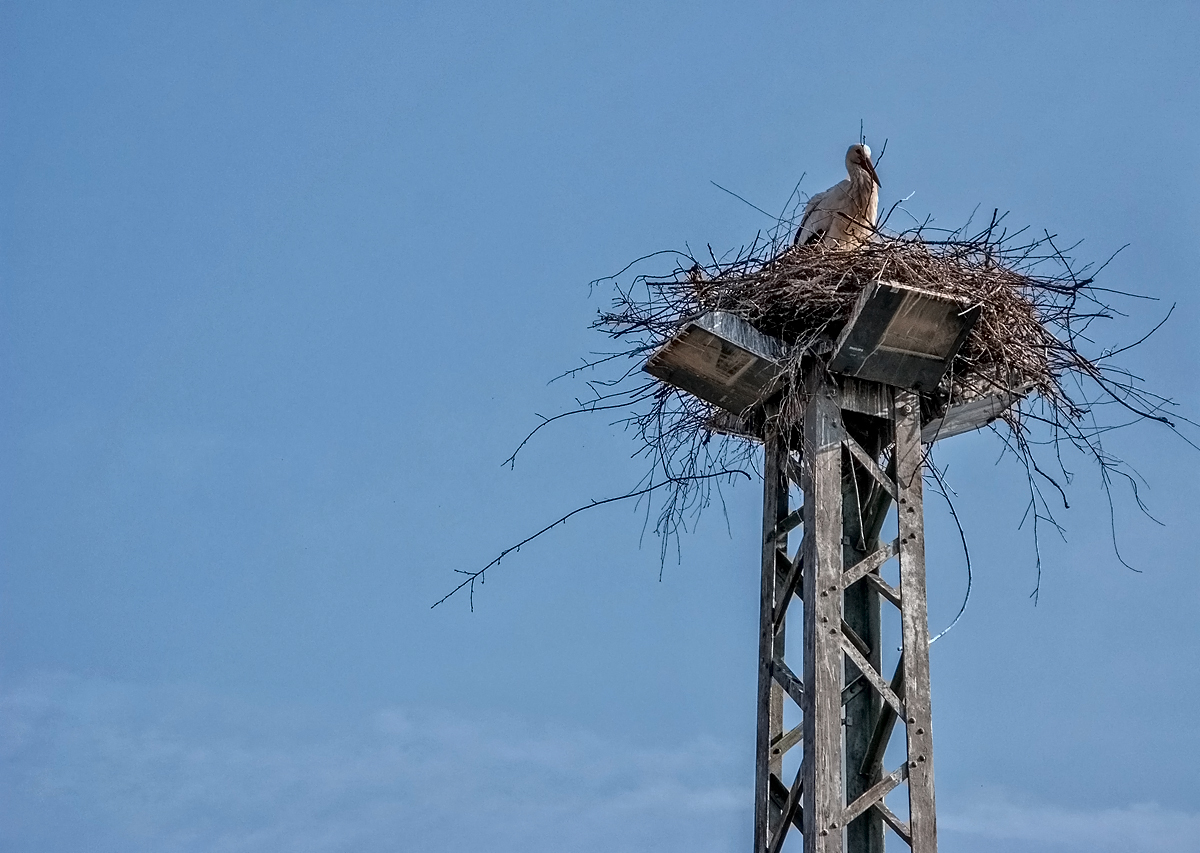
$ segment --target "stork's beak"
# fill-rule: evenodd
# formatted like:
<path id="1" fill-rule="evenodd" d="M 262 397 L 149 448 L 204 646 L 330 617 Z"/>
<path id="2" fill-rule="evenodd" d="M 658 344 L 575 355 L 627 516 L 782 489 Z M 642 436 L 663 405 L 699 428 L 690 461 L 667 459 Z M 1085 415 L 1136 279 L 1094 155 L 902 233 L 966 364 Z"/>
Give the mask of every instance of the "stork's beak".
<path id="1" fill-rule="evenodd" d="M 863 165 L 866 169 L 877 186 L 880 188 L 881 184 L 871 161 L 870 157 L 863 157 L 862 162 Z"/>

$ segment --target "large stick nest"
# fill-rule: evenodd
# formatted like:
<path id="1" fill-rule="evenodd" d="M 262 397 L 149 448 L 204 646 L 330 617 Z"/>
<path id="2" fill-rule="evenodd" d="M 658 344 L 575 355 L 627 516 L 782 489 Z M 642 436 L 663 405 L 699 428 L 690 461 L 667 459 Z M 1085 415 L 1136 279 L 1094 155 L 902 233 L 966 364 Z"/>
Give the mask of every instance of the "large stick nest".
<path id="1" fill-rule="evenodd" d="M 996 432 L 1029 473 L 1032 523 L 1055 521 L 1041 488 L 1048 485 L 1067 504 L 1063 488 L 1072 476 L 1062 465 L 1062 445 L 1072 445 L 1098 463 L 1106 489 L 1114 473 L 1137 487 L 1133 472 L 1102 448 L 1101 435 L 1114 427 L 1150 418 L 1174 427 L 1162 412 L 1172 402 L 1146 389 L 1143 382 L 1111 360 L 1130 346 L 1100 351 L 1089 335 L 1094 322 L 1121 314 L 1112 305 L 1115 299 L 1143 297 L 1097 286 L 1091 265 L 1079 266 L 1049 233 L 1030 238 L 1024 230 L 1008 233 L 995 213 L 987 227 L 969 235 L 965 228 L 950 233 L 925 226 L 898 234 L 880 230 L 866 243 L 854 248 L 786 245 L 790 230 L 783 222 L 772 234 L 725 258 L 677 253 L 675 269 L 663 275 L 622 273 L 608 280 L 617 288 L 611 308 L 600 313 L 595 326 L 623 346 L 585 364 L 585 369 L 627 359 L 629 368 L 618 379 L 589 382 L 593 395 L 578 411 L 631 407 L 624 423 L 636 432 L 641 450 L 654 467 L 646 482 L 671 483 L 656 529 L 667 540 L 709 503 L 714 480 L 700 476 L 753 462 L 752 443 L 744 436 L 720 435 L 731 419 L 714 406 L 639 372 L 646 358 L 690 320 L 712 310 L 730 311 L 789 346 L 780 412 L 785 427 L 797 426 L 803 407 L 800 360 L 826 356 L 864 287 L 873 281 L 890 281 L 958 298 L 980 307 L 980 316 L 937 391 L 922 396 L 925 420 L 943 415 L 947 406 L 999 389 L 1020 401 L 1005 413 Z M 1048 446 L 1051 464 L 1043 465 L 1036 448 Z"/>
<path id="2" fill-rule="evenodd" d="M 1148 390 L 1142 380 L 1112 361 L 1158 329 L 1167 318 L 1129 346 L 1100 349 L 1090 335 L 1095 322 L 1121 315 L 1114 302 L 1148 297 L 1096 286 L 1095 275 L 1106 266 L 1078 265 L 1047 231 L 1039 238 L 1005 230 L 1002 216 L 993 215 L 987 227 L 969 235 L 968 227 L 949 232 L 924 225 L 898 234 L 880 228 L 868 242 L 858 247 L 790 246 L 793 220 L 782 216 L 774 230 L 741 250 L 719 257 L 710 248 L 704 258 L 677 251 L 658 252 L 633 262 L 618 274 L 591 283 L 614 288 L 613 302 L 593 324 L 618 346 L 595 355 L 558 378 L 587 378 L 576 408 L 542 420 L 507 461 L 511 465 L 523 446 L 542 428 L 570 415 L 612 411 L 636 437 L 635 454 L 648 462 L 646 476 L 628 492 L 580 506 L 501 553 L 485 567 L 469 572 L 450 594 L 469 589 L 504 558 L 581 511 L 628 498 L 643 503 L 649 523 L 655 507 L 664 563 L 670 545 L 721 492 L 721 483 L 751 474 L 757 463 L 755 435 L 764 427 L 751 410 L 731 429 L 730 414 L 642 372 L 646 359 L 690 321 L 714 309 L 732 313 L 788 346 L 781 380 L 771 391 L 780 395 L 780 428 L 798 427 L 804 407 L 801 362 L 825 358 L 861 292 L 872 281 L 890 281 L 961 299 L 980 308 L 980 316 L 937 390 L 921 395 L 924 419 L 939 417 L 949 405 L 1000 389 L 1017 401 L 992 427 L 1005 449 L 1023 465 L 1029 485 L 1028 517 L 1037 545 L 1039 522 L 1058 528 L 1048 494 L 1067 506 L 1065 486 L 1072 480 L 1063 453 L 1072 447 L 1097 464 L 1115 525 L 1111 486 L 1113 476 L 1126 480 L 1139 507 L 1137 474 L 1104 448 L 1101 438 L 1110 430 L 1149 419 L 1176 428 L 1163 412 L 1175 403 Z M 664 256 L 675 258 L 674 269 L 662 274 L 636 272 L 647 265 L 661 264 Z M 936 465 L 928 465 L 934 490 L 947 494 Z"/>

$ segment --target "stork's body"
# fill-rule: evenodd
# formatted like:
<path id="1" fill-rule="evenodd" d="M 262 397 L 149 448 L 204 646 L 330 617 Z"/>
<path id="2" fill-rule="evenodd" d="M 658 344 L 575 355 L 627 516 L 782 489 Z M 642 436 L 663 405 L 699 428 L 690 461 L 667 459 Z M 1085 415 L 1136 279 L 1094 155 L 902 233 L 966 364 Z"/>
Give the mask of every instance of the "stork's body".
<path id="1" fill-rule="evenodd" d="M 870 150 L 866 145 L 857 144 L 850 147 L 846 156 L 846 166 L 849 177 L 827 190 L 812 196 L 806 207 L 793 245 L 803 245 L 819 241 L 828 246 L 854 246 L 865 242 L 873 233 L 877 218 L 879 181 L 871 161 Z"/>

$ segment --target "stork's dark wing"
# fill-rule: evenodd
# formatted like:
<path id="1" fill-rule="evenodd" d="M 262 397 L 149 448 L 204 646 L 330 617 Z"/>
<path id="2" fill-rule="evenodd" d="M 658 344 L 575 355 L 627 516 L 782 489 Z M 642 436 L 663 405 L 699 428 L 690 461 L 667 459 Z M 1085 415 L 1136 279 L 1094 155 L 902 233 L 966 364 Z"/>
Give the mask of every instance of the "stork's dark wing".
<path id="1" fill-rule="evenodd" d="M 822 239 L 828 227 L 819 227 L 818 222 L 822 217 L 816 215 L 821 208 L 821 204 L 828 195 L 828 190 L 812 196 L 806 205 L 799 227 L 793 241 L 793 246 L 804 245 Z"/>

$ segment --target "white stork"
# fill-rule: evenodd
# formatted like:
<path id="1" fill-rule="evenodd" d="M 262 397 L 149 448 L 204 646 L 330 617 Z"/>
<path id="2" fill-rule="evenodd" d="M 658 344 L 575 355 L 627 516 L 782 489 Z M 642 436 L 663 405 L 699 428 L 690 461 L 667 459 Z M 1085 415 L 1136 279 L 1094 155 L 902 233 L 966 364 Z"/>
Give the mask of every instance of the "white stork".
<path id="1" fill-rule="evenodd" d="M 869 147 L 864 144 L 855 144 L 848 149 L 845 161 L 849 177 L 827 190 L 812 196 L 805 208 L 801 223 L 793 244 L 798 246 L 818 241 L 828 246 L 854 246 L 865 242 L 873 232 L 877 217 L 879 180 L 874 168 Z"/>

